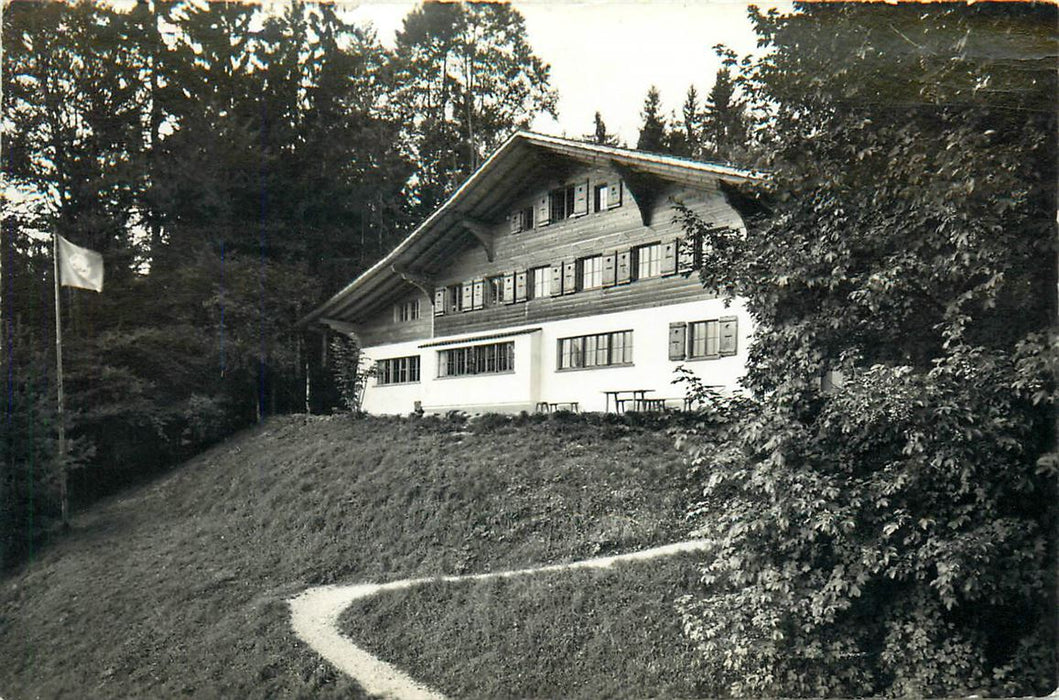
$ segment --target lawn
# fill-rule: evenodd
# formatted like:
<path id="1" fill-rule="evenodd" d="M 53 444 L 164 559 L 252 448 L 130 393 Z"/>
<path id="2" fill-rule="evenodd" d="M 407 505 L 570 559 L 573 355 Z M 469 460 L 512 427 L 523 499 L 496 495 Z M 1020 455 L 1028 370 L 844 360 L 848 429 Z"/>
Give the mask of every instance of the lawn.
<path id="1" fill-rule="evenodd" d="M 158 480 L 75 514 L 72 532 L 45 549 L 36 560 L 0 580 L 0 694 L 7 700 L 31 697 L 357 697 L 362 694 L 352 681 L 333 671 L 292 635 L 286 599 L 311 585 L 491 571 L 575 560 L 600 554 L 632 551 L 684 538 L 685 470 L 671 439 L 659 425 L 643 427 L 605 417 L 569 417 L 544 421 L 485 419 L 469 426 L 445 420 L 292 416 L 273 419 L 210 450 Z"/>
<path id="2" fill-rule="evenodd" d="M 384 593 L 354 603 L 342 617 L 342 631 L 364 648 L 440 692 L 455 697 L 688 697 L 702 694 L 701 672 L 696 655 L 683 636 L 672 606 L 676 598 L 690 591 L 697 579 L 696 556 L 684 554 L 663 560 L 620 564 L 606 570 L 585 569 L 480 581 L 440 582 Z"/>

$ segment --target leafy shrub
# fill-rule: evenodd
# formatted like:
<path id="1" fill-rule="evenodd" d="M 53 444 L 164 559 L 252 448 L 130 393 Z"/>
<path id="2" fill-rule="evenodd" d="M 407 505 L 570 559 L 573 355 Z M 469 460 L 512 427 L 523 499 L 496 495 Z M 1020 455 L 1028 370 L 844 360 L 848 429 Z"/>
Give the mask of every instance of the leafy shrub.
<path id="1" fill-rule="evenodd" d="M 361 349 L 355 338 L 337 333 L 331 340 L 330 353 L 333 374 L 344 408 L 358 416 L 361 411 L 364 390 L 368 379 L 374 375 L 374 369 L 368 359 L 363 356 Z"/>

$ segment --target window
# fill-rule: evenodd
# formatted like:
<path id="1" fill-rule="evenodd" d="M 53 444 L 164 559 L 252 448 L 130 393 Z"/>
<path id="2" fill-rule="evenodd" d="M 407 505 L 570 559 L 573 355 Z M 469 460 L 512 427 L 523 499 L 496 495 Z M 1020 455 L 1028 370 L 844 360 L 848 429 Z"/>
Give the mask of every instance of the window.
<path id="1" fill-rule="evenodd" d="M 510 233 L 516 234 L 522 231 L 528 230 L 533 228 L 533 206 L 513 212 L 510 217 Z"/>
<path id="2" fill-rule="evenodd" d="M 462 284 L 458 284 L 448 288 L 448 307 L 451 312 L 459 312 L 462 308 Z"/>
<path id="3" fill-rule="evenodd" d="M 420 319 L 420 301 L 419 298 L 394 305 L 394 323 L 403 323 Z"/>
<path id="4" fill-rule="evenodd" d="M 662 267 L 662 247 L 660 243 L 655 243 L 647 245 L 640 246 L 634 249 L 636 261 L 636 279 L 642 279 L 660 276 Z"/>
<path id="5" fill-rule="evenodd" d="M 603 259 L 602 255 L 585 258 L 578 261 L 579 267 L 578 271 L 580 282 L 579 288 L 584 290 L 602 287 Z"/>
<path id="6" fill-rule="evenodd" d="M 689 323 L 689 358 L 703 358 L 719 356 L 719 322 L 714 320 Z"/>
<path id="7" fill-rule="evenodd" d="M 450 377 L 509 372 L 514 370 L 514 342 L 505 342 L 492 344 L 442 350 L 438 351 L 438 377 Z"/>
<path id="8" fill-rule="evenodd" d="M 558 370 L 612 366 L 632 364 L 632 352 L 633 346 L 631 330 L 620 331 L 560 339 L 558 350 Z"/>
<path id="9" fill-rule="evenodd" d="M 575 202 L 576 190 L 576 186 L 568 186 L 552 191 L 549 196 L 550 204 L 550 220 L 553 222 L 567 218 L 573 215 Z"/>
<path id="10" fill-rule="evenodd" d="M 609 187 L 605 182 L 604 184 L 596 185 L 594 189 L 593 206 L 593 211 L 598 212 L 606 210 L 608 207 L 608 191 Z"/>
<path id="11" fill-rule="evenodd" d="M 385 385 L 409 383 L 415 383 L 420 381 L 420 358 L 416 355 L 407 357 L 393 358 L 379 360 L 376 367 L 377 385 Z"/>
<path id="12" fill-rule="evenodd" d="M 485 292 L 486 296 L 485 305 L 497 305 L 504 302 L 504 280 L 503 276 L 494 276 L 486 279 L 486 285 Z"/>
<path id="13" fill-rule="evenodd" d="M 670 359 L 684 359 L 685 347 L 687 359 L 715 359 L 721 357 L 737 355 L 738 345 L 738 318 L 733 316 L 693 322 L 686 324 L 686 341 L 684 337 L 684 323 L 670 323 Z"/>
<path id="14" fill-rule="evenodd" d="M 530 298 L 545 298 L 551 295 L 551 280 L 552 272 L 550 266 L 536 267 L 531 270 L 531 277 Z"/>

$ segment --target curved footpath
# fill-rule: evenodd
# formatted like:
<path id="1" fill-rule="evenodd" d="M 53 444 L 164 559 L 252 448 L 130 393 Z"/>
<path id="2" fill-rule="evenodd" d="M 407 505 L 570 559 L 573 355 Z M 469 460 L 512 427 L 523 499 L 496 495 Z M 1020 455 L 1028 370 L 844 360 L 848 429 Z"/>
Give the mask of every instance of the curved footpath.
<path id="1" fill-rule="evenodd" d="M 471 575 L 408 579 L 382 584 L 331 585 L 311 588 L 290 600 L 292 625 L 296 635 L 338 669 L 354 678 L 369 694 L 390 698 L 420 699 L 425 698 L 444 698 L 442 694 L 416 681 L 392 665 L 372 655 L 340 634 L 337 618 L 352 602 L 384 591 L 404 589 L 430 583 L 503 578 L 577 569 L 606 568 L 616 563 L 645 560 L 705 549 L 707 540 L 691 540 L 626 554 L 601 557 L 563 564 Z"/>

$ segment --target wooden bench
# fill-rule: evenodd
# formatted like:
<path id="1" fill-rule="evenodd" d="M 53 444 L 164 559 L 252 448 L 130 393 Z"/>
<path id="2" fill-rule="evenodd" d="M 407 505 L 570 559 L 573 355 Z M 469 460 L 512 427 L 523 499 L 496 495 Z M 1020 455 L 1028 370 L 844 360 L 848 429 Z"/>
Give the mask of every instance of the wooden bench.
<path id="1" fill-rule="evenodd" d="M 561 410 L 565 410 L 579 414 L 579 402 L 575 401 L 569 402 L 546 402 L 542 401 L 537 403 L 535 411 L 538 413 L 551 413 Z"/>

